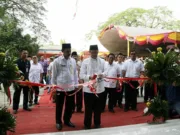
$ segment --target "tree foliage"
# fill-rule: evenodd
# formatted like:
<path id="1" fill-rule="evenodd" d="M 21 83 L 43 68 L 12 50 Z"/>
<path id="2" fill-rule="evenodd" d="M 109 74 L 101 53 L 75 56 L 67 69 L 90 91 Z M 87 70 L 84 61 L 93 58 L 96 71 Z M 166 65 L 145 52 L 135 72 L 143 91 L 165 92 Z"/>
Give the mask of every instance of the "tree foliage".
<path id="1" fill-rule="evenodd" d="M 46 27 L 43 22 L 44 17 L 46 12 L 45 6 L 46 0 L 0 0 L 0 18 L 2 21 L 4 17 L 8 17 L 12 19 L 16 22 L 18 22 L 18 25 L 21 26 L 27 27 L 33 30 L 34 34 L 46 38 L 44 39 L 48 38 L 49 31 L 47 31 Z"/>
<path id="2" fill-rule="evenodd" d="M 94 33 L 98 34 L 105 28 L 112 24 L 115 25 L 127 26 L 132 27 L 137 27 L 154 28 L 163 29 L 176 30 L 180 30 L 180 20 L 175 19 L 171 10 L 170 11 L 167 7 L 163 7 L 159 6 L 148 10 L 141 8 L 130 8 L 122 12 L 113 14 L 113 15 L 108 18 L 108 20 L 102 23 L 100 23 L 97 30 L 92 30 L 87 34 L 86 35 L 86 39 L 91 39 L 93 34 Z"/>
<path id="3" fill-rule="evenodd" d="M 16 50 L 14 50 L 15 55 L 18 55 L 20 50 L 27 49 L 31 56 L 32 55 L 37 54 L 37 53 L 39 49 L 39 44 L 36 37 L 32 37 L 28 34 L 24 35 L 23 33 L 23 29 L 18 28 L 17 26 L 17 22 L 14 21 L 10 19 L 6 19 L 3 23 L 0 23 L 0 48 L 4 48 L 4 50 L 6 50 L 10 48 L 16 48 Z"/>

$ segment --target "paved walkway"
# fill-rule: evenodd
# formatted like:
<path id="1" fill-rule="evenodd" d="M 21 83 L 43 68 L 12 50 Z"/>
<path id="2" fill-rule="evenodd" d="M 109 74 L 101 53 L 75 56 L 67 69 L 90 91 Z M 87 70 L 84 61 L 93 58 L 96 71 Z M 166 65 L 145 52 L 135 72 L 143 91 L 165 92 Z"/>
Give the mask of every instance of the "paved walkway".
<path id="1" fill-rule="evenodd" d="M 12 103 L 11 104 L 10 106 L 10 102 L 5 94 L 4 92 L 3 94 L 3 90 L 0 90 L 0 106 L 8 106 L 6 107 L 11 108 L 12 107 Z M 23 93 L 21 90 L 20 102 L 19 107 L 22 108 L 23 106 Z M 13 86 L 10 87 L 11 97 L 13 103 L 13 98 L 14 90 Z M 43 94 L 44 89 L 41 88 L 40 91 L 40 95 Z"/>
<path id="2" fill-rule="evenodd" d="M 126 126 L 113 127 L 109 128 L 105 128 L 89 130 L 81 130 L 77 131 L 61 132 L 51 133 L 33 134 L 34 135 L 179 135 L 180 133 L 180 121 L 178 120 L 168 120 L 166 123 L 162 124 L 155 124 L 149 125 L 151 124 L 138 124 Z"/>
<path id="3" fill-rule="evenodd" d="M 0 91 L 0 106 L 4 106 L 4 105 L 8 107 L 9 107 L 13 104 L 10 105 L 10 102 L 7 97 L 6 94 L 5 94 L 3 89 L 1 90 Z M 13 94 L 13 92 L 14 90 L 12 86 L 10 88 L 11 94 L 11 98 Z M 22 96 L 21 97 L 22 99 Z"/>

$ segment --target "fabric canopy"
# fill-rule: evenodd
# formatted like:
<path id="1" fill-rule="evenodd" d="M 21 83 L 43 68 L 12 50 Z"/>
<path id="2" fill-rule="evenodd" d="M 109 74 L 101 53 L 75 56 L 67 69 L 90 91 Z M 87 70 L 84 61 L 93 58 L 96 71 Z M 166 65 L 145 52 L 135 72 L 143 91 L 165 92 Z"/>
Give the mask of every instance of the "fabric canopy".
<path id="1" fill-rule="evenodd" d="M 114 26 L 112 25 L 102 31 L 99 37 L 99 39 L 101 39 L 106 31 L 113 29 L 115 29 L 119 35 L 120 38 L 126 40 L 130 40 L 134 42 L 139 45 L 144 45 L 148 43 L 151 43 L 153 45 L 158 45 L 163 42 L 168 42 L 176 44 L 179 44 L 180 42 L 180 32 L 176 32 L 169 30 L 156 29 L 146 28 L 134 27 L 118 26 Z"/>
<path id="2" fill-rule="evenodd" d="M 149 28 L 131 27 L 123 26 L 115 26 L 111 25 L 103 30 L 100 34 L 99 36 L 99 40 L 103 46 L 104 45 L 110 52 L 117 52 L 120 50 L 128 52 L 127 51 L 127 40 L 132 42 L 140 46 L 145 46 L 150 44 L 153 46 L 157 46 L 168 43 L 169 44 L 180 44 L 180 32 L 176 32 L 171 30 L 155 29 Z"/>

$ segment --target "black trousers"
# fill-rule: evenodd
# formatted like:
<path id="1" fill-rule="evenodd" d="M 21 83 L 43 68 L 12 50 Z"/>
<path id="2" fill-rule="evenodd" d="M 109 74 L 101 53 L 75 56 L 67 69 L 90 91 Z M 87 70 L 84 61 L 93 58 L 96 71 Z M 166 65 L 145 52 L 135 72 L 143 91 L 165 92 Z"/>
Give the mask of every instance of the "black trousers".
<path id="1" fill-rule="evenodd" d="M 115 100 L 116 100 L 116 96 L 115 98 L 116 95 L 115 94 L 116 88 L 106 88 L 105 86 L 105 91 L 103 97 L 103 106 L 102 110 L 105 110 L 107 97 L 107 94 L 109 99 L 108 102 L 108 108 L 109 110 L 113 109 Z"/>
<path id="2" fill-rule="evenodd" d="M 43 79 L 47 82 L 47 73 L 43 73 L 43 78 L 41 82 L 43 84 L 44 84 Z"/>
<path id="3" fill-rule="evenodd" d="M 75 100 L 74 95 L 72 96 L 66 96 L 64 92 L 57 91 L 56 94 L 56 123 L 61 124 L 62 124 L 62 114 L 64 102 L 65 100 L 65 106 L 63 119 L 65 123 L 66 123 L 70 122 L 71 116 L 72 118 L 73 107 Z M 67 94 L 71 94 L 75 92 L 73 91 L 69 91 L 71 92 L 67 92 Z"/>
<path id="4" fill-rule="evenodd" d="M 132 109 L 136 109 L 137 105 L 137 98 L 138 90 L 136 88 L 138 87 L 139 83 L 136 81 L 130 81 L 129 83 L 135 88 L 132 88 L 127 82 L 125 85 L 125 109 L 129 109 L 130 105 Z"/>
<path id="5" fill-rule="evenodd" d="M 144 101 L 147 101 L 149 99 L 153 99 L 154 97 L 154 89 L 153 84 L 147 83 L 145 83 L 145 90 Z"/>
<path id="6" fill-rule="evenodd" d="M 80 91 L 76 93 L 76 103 L 77 111 L 81 111 L 82 109 L 82 99 L 83 101 L 82 94 L 82 88 Z"/>
<path id="7" fill-rule="evenodd" d="M 26 109 L 28 108 L 28 99 L 29 87 L 25 86 L 19 86 L 17 87 L 16 87 L 14 92 L 13 99 L 13 110 L 18 110 L 19 108 L 19 104 L 20 100 L 21 90 L 23 90 L 23 108 Z"/>
<path id="8" fill-rule="evenodd" d="M 35 96 L 34 101 L 34 103 L 37 103 L 38 102 L 39 88 L 38 86 L 34 86 L 33 86 L 31 91 L 30 89 L 29 96 L 29 103 L 32 103 L 33 101 L 33 95 Z M 33 94 L 33 93 L 34 93 L 35 94 Z"/>
<path id="9" fill-rule="evenodd" d="M 124 89 L 124 82 L 122 85 L 122 89 L 119 93 L 117 90 L 119 89 L 116 89 L 115 94 L 116 100 L 115 98 L 114 106 L 116 106 L 117 102 L 119 106 L 120 105 L 122 104 Z"/>
<path id="10" fill-rule="evenodd" d="M 99 125 L 101 124 L 101 113 L 102 109 L 103 97 L 104 92 L 99 94 L 98 93 L 98 98 L 95 94 L 91 93 L 88 93 L 84 92 L 84 96 L 85 108 L 84 125 L 85 126 L 89 128 L 91 127 L 92 121 L 92 115 L 94 112 L 94 125 L 98 126 Z"/>
<path id="11" fill-rule="evenodd" d="M 78 92 L 77 92 L 75 96 L 76 96 L 76 102 L 73 106 L 73 112 L 74 112 L 76 108 L 77 111 L 81 111 L 82 109 L 82 99 L 83 101 L 82 96 L 82 89 Z"/>

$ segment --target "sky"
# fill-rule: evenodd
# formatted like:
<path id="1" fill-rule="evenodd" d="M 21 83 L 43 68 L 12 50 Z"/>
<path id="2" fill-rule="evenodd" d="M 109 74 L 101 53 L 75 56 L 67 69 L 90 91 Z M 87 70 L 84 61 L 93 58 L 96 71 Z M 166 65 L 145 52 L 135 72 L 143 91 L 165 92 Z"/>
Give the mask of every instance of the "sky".
<path id="1" fill-rule="evenodd" d="M 98 24 L 107 20 L 112 14 L 116 13 L 121 12 L 129 8 L 141 8 L 148 9 L 152 8 L 156 6 L 166 6 L 172 11 L 173 11 L 174 16 L 178 19 L 180 19 L 179 0 L 124 0 L 48 0 L 48 2 L 46 5 L 48 11 L 47 14 L 46 19 L 44 22 L 47 27 L 48 31 L 49 29 L 51 33 L 51 39 L 54 44 L 60 44 L 60 40 L 63 39 L 72 44 L 72 48 L 74 48 L 78 50 L 82 50 L 87 49 L 87 47 L 91 44 L 99 44 L 96 42 L 98 42 L 95 36 L 94 36 L 92 40 L 88 42 L 86 41 L 85 40 L 85 34 L 89 33 L 92 30 L 96 30 L 98 26 Z M 101 46 L 100 50 L 104 51 L 105 49 Z M 74 17 L 73 17 L 75 13 L 76 13 L 75 19 Z M 77 2 L 77 7 L 76 5 Z"/>

